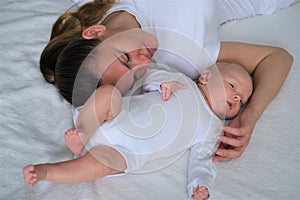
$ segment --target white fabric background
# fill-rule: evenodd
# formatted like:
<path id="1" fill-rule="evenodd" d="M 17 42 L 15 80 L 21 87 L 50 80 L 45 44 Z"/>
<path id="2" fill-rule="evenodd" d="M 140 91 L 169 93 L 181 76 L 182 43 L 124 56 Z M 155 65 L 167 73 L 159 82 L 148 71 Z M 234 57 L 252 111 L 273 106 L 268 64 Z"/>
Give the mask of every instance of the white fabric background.
<path id="1" fill-rule="evenodd" d="M 69 0 L 58 1 L 42 0 L 30 0 L 24 1 L 14 0 L 0 1 L 0 70 L 1 74 L 0 85 L 0 145 L 1 149 L 0 162 L 0 200 L 11 200 L 50 200 L 57 199 L 72 200 L 76 199 L 85 200 L 144 199 L 148 200 L 157 199 L 170 199 L 181 200 L 186 198 L 187 153 L 172 165 L 159 171 L 147 174 L 132 174 L 124 176 L 108 178 L 81 184 L 58 184 L 42 182 L 33 187 L 28 187 L 23 183 L 22 168 L 29 163 L 56 162 L 73 158 L 71 153 L 64 144 L 63 137 L 64 131 L 72 126 L 72 118 L 71 107 L 58 94 L 55 88 L 44 81 L 40 72 L 38 63 L 41 52 L 49 38 L 52 24 L 59 14 L 65 11 L 71 4 Z M 297 119 L 300 112 L 299 100 L 300 96 L 300 2 L 272 16 L 260 16 L 242 21 L 226 23 L 220 30 L 220 37 L 225 40 L 235 40 L 247 42 L 280 46 L 286 48 L 294 57 L 293 67 L 282 89 L 279 94 L 266 110 L 256 125 L 250 144 L 242 157 L 231 162 L 222 163 L 218 164 L 218 172 L 213 199 L 231 200 L 250 199 L 296 199 L 300 196 L 299 185 L 300 178 L 299 167 L 300 138 L 299 133 L 300 125 Z"/>

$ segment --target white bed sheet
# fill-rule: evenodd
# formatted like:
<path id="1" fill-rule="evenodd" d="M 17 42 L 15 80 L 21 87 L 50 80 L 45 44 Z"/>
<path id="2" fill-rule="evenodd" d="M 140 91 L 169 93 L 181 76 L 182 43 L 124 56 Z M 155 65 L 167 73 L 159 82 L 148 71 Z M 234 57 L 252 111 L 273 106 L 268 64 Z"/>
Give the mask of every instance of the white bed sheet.
<path id="1" fill-rule="evenodd" d="M 100 180 L 79 184 L 57 184 L 46 182 L 41 182 L 33 187 L 28 187 L 23 183 L 22 168 L 29 163 L 56 162 L 73 158 L 71 153 L 64 144 L 63 134 L 66 129 L 72 126 L 72 120 L 71 107 L 58 94 L 55 88 L 44 81 L 39 70 L 39 56 L 49 37 L 52 24 L 59 14 L 71 5 L 70 0 L 28 0 L 24 1 L 16 0 L 0 1 L 0 70 L 1 74 L 0 85 L 0 145 L 1 149 L 0 162 L 0 199 L 7 200 L 49 200 L 58 199 L 71 200 L 78 199 L 82 200 L 147 199 L 173 199 L 178 200 L 187 199 L 186 192 L 186 181 L 188 153 L 170 166 L 159 171 L 146 174 L 130 174 L 125 176 L 105 178 Z M 300 177 L 299 168 L 300 138 L 300 122 L 298 116 L 300 109 L 299 103 L 300 95 L 300 2 L 272 16 L 259 16 L 241 21 L 230 22 L 220 28 L 220 37 L 224 40 L 233 40 L 280 46 L 288 50 L 294 57 L 293 67 L 282 89 L 279 94 L 266 110 L 256 125 L 250 144 L 241 158 L 228 162 L 218 164 L 218 172 L 213 199 L 231 200 L 258 199 L 287 199 L 292 200 L 300 198 Z"/>

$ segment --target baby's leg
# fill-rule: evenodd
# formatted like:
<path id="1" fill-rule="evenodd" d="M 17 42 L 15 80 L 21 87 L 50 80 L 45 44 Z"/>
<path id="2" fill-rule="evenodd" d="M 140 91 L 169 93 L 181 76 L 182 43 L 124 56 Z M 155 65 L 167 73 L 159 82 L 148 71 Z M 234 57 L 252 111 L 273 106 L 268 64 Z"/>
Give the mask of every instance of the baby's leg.
<path id="1" fill-rule="evenodd" d="M 66 131 L 64 136 L 65 142 L 69 149 L 75 154 L 80 154 L 82 151 L 84 147 L 84 144 L 83 144 L 79 134 L 81 134 L 77 131 L 78 130 L 74 128 L 72 129 L 68 129 L 70 130 Z"/>
<path id="2" fill-rule="evenodd" d="M 209 195 L 208 189 L 204 186 L 199 186 L 201 187 L 194 188 L 193 193 L 193 197 L 192 195 L 193 200 L 204 200 L 208 199 Z"/>
<path id="3" fill-rule="evenodd" d="M 120 173 L 126 168 L 126 163 L 123 157 L 117 152 L 112 148 L 105 146 L 99 146 L 92 149 L 93 153 L 89 152 L 83 156 L 76 159 L 63 162 L 49 164 L 27 165 L 23 170 L 24 180 L 27 185 L 31 186 L 35 184 L 41 180 L 49 181 L 59 183 L 77 183 L 89 181 L 104 177 L 108 175 Z M 104 163 L 110 163 L 109 160 L 115 158 L 119 160 L 115 162 L 121 165 L 113 167 L 111 165 L 103 164 Z M 98 154 L 95 158 L 94 154 Z M 103 151 L 105 153 L 99 153 Z M 116 170 L 121 169 L 123 170 Z"/>

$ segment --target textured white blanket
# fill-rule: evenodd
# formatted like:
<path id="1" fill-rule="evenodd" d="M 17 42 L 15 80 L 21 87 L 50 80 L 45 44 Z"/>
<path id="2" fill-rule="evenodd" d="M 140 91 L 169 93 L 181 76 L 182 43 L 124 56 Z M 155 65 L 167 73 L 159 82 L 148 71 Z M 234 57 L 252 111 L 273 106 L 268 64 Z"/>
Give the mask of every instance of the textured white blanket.
<path id="1" fill-rule="evenodd" d="M 0 70 L 1 74 L 0 83 L 0 145 L 1 149 L 0 162 L 0 200 L 36 200 L 40 199 L 47 200 L 59 199 L 68 200 L 78 199 L 83 200 L 148 199 L 146 200 L 169 199 L 181 200 L 187 199 L 186 190 L 187 159 L 188 153 L 172 165 L 159 171 L 146 174 L 130 174 L 125 176 L 105 178 L 100 180 L 79 184 L 58 184 L 42 182 L 33 187 L 28 187 L 23 183 L 22 168 L 29 163 L 56 162 L 73 158 L 71 153 L 64 144 L 63 137 L 64 131 L 72 126 L 72 118 L 71 107 L 58 94 L 55 88 L 44 81 L 39 70 L 39 56 L 49 37 L 52 24 L 59 14 L 71 6 L 71 1 L 67 0 L 29 0 L 25 1 L 15 0 L 0 1 Z M 280 46 L 288 50 L 294 57 L 293 67 L 282 89 L 279 94 L 266 110 L 256 126 L 250 144 L 242 157 L 233 161 L 218 164 L 218 174 L 213 199 L 231 200 L 258 199 L 292 199 L 299 199 L 300 195 L 299 185 L 300 181 L 299 164 L 300 142 L 300 125 L 298 117 L 300 110 L 299 102 L 300 96 L 300 2 L 274 15 L 257 17 L 241 21 L 237 21 L 226 24 L 220 29 L 220 37 L 224 40 L 233 40 Z"/>

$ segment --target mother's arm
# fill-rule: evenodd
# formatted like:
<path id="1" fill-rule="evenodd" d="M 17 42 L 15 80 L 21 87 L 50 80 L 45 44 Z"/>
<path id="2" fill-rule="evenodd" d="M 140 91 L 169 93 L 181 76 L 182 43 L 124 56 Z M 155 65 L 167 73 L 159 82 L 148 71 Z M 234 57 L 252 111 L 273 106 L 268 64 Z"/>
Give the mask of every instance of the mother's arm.
<path id="1" fill-rule="evenodd" d="M 243 152 L 249 143 L 253 129 L 257 121 L 268 105 L 275 97 L 278 93 L 286 78 L 291 67 L 293 60 L 292 56 L 284 49 L 277 47 L 258 45 L 235 42 L 222 42 L 219 56 L 217 62 L 223 61 L 226 62 L 232 62 L 237 63 L 245 67 L 248 72 L 253 76 L 254 90 L 248 104 L 243 112 L 233 120 L 228 126 L 224 126 L 223 131 L 229 136 L 220 136 L 220 140 L 223 144 L 231 146 L 229 149 L 219 148 L 213 161 L 226 161 L 240 157 Z"/>

